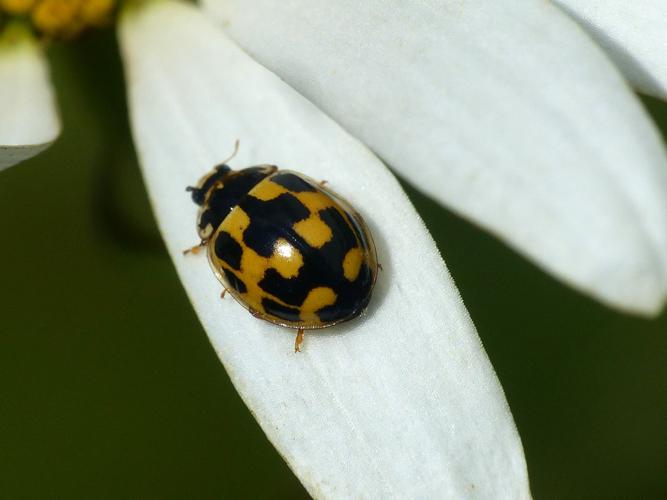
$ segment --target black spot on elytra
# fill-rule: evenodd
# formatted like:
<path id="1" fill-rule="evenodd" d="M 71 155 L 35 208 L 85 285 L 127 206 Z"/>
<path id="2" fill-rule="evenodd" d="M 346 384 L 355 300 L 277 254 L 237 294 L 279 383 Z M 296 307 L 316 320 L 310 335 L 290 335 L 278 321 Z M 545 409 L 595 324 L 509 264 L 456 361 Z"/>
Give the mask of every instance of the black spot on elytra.
<path id="1" fill-rule="evenodd" d="M 247 292 L 247 288 L 244 282 L 233 272 L 226 269 L 223 269 L 224 274 L 227 281 L 229 285 L 238 292 L 242 294 Z"/>
<path id="2" fill-rule="evenodd" d="M 332 288 L 339 297 L 335 305 L 346 303 L 346 296 L 351 300 L 354 293 L 354 283 L 350 283 L 344 278 L 343 269 L 343 261 L 348 251 L 357 245 L 357 239 L 353 230 L 342 215 L 335 207 L 319 210 L 318 214 L 322 221 L 326 223 L 332 231 L 333 237 L 324 245 L 318 249 L 312 247 L 296 233 L 291 234 L 291 243 L 301 252 L 304 262 L 297 276 L 292 278 L 284 278 L 274 269 L 268 269 L 259 284 L 263 290 L 279 298 L 290 305 L 299 306 L 303 303 L 312 288 L 320 286 L 326 286 Z"/>
<path id="3" fill-rule="evenodd" d="M 239 243 L 228 233 L 225 231 L 220 231 L 215 238 L 214 247 L 215 255 L 234 269 L 240 270 L 241 258 L 243 253 L 243 249 Z"/>
<path id="4" fill-rule="evenodd" d="M 333 305 L 323 307 L 316 312 L 321 321 L 325 323 L 333 322 L 343 318 L 350 319 L 361 313 L 367 306 L 371 297 L 371 291 L 373 283 L 371 271 L 366 264 L 363 264 L 357 277 L 355 282 L 351 283 L 346 280 L 337 290 L 338 295 L 337 300 Z"/>
<path id="5" fill-rule="evenodd" d="M 332 228 L 333 236 L 330 240 L 321 247 L 320 251 L 323 255 L 325 260 L 332 263 L 337 263 L 337 270 L 342 276 L 343 270 L 343 261 L 349 250 L 357 246 L 357 236 L 354 231 L 356 228 L 350 226 L 345 219 L 339 210 L 333 207 L 319 210 L 318 214 L 321 220 L 330 228 Z M 336 228 L 334 233 L 333 228 Z"/>
<path id="6" fill-rule="evenodd" d="M 275 198 L 267 201 L 259 200 L 251 195 L 244 197 L 239 206 L 249 217 L 250 223 L 244 232 L 243 238 L 246 245 L 263 257 L 270 257 L 273 253 L 276 240 L 283 238 L 292 244 L 295 234 L 292 228 L 293 224 L 308 217 L 310 212 L 297 198 L 288 193 L 284 193 Z"/>
<path id="7" fill-rule="evenodd" d="M 309 215 L 307 210 L 290 194 L 284 194 L 274 200 L 262 201 L 249 196 L 242 202 L 242 207 L 250 216 L 251 224 L 244 233 L 244 242 L 258 253 L 267 257 L 272 255 L 276 240 L 283 237 L 300 252 L 304 262 L 296 277 L 285 278 L 275 269 L 269 267 L 258 284 L 267 293 L 296 308 L 302 305 L 311 290 L 316 287 L 330 287 L 337 296 L 336 302 L 316 312 L 323 322 L 333 322 L 351 318 L 359 314 L 368 304 L 374 277 L 367 265 L 362 265 L 359 274 L 353 283 L 344 278 L 343 261 L 348 251 L 361 243 L 363 250 L 368 249 L 362 230 L 350 215 L 351 225 L 337 208 L 329 208 L 319 211 L 319 217 L 332 229 L 333 238 L 319 249 L 312 247 L 292 229 L 294 223 L 304 219 Z M 285 320 L 294 321 L 290 315 L 277 308 L 267 312 Z"/>
<path id="8" fill-rule="evenodd" d="M 283 319 L 289 321 L 300 321 L 299 309 L 285 306 L 265 297 L 262 301 L 262 305 L 266 313 Z"/>
<path id="9" fill-rule="evenodd" d="M 279 298 L 286 303 L 296 306 L 300 306 L 308 295 L 310 288 L 308 284 L 308 280 L 313 277 L 313 270 L 304 263 L 297 276 L 289 279 L 282 276 L 273 268 L 267 269 L 259 285 L 263 290 Z"/>
<path id="10" fill-rule="evenodd" d="M 209 186 L 209 190 L 212 188 L 211 194 L 208 200 L 207 209 L 202 212 L 199 221 L 199 227 L 202 231 L 210 224 L 215 230 L 219 226 L 229 213 L 247 194 L 251 189 L 269 175 L 270 171 L 265 167 L 251 167 L 236 172 L 232 172 L 223 179 L 224 185 L 218 188 L 213 188 L 214 183 Z"/>
<path id="11" fill-rule="evenodd" d="M 278 184 L 293 192 L 316 192 L 317 188 L 302 178 L 291 173 L 278 173 L 271 178 L 271 182 Z"/>

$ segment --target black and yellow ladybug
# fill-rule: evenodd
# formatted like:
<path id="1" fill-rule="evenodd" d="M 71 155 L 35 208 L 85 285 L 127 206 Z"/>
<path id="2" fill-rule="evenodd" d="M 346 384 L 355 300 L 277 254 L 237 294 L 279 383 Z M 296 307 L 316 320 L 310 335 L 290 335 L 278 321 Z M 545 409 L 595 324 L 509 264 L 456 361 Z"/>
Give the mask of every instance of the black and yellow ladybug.
<path id="1" fill-rule="evenodd" d="M 343 199 L 319 183 L 297 172 L 282 170 L 272 165 L 261 165 L 234 171 L 226 164 L 221 164 L 201 179 L 195 187 L 188 187 L 194 202 L 200 206 L 197 229 L 202 244 L 186 252 L 207 246 L 209 261 L 216 275 L 228 292 L 255 316 L 273 323 L 298 330 L 294 351 L 299 351 L 305 329 L 325 328 L 357 317 L 369 303 L 378 272 L 376 252 L 371 235 L 361 216 Z"/>

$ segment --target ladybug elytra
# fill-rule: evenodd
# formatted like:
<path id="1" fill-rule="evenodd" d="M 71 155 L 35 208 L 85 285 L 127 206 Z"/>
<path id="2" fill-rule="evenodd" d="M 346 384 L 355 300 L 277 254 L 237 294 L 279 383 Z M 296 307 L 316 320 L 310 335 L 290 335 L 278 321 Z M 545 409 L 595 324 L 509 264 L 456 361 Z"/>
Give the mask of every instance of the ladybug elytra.
<path id="1" fill-rule="evenodd" d="M 200 206 L 197 225 L 202 244 L 184 253 L 206 246 L 211 267 L 227 292 L 258 318 L 283 326 L 298 330 L 294 351 L 299 351 L 304 330 L 328 327 L 357 317 L 367 307 L 377 276 L 378 264 L 373 239 L 361 216 L 344 200 L 323 185 L 299 173 L 268 165 L 255 166 L 235 171 L 226 164 L 220 164 L 201 179 L 195 187 L 188 187 L 194 202 Z"/>

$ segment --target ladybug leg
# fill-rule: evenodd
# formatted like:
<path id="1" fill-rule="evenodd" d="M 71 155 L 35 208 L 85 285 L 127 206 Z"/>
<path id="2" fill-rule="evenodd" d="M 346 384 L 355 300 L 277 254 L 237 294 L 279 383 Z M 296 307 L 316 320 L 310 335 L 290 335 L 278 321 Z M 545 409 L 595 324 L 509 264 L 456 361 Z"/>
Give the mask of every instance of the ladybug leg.
<path id="1" fill-rule="evenodd" d="M 379 263 L 377 263 L 377 266 L 380 271 L 383 271 L 383 268 L 381 264 Z"/>
<path id="2" fill-rule="evenodd" d="M 185 255 L 192 254 L 197 255 L 202 248 L 203 247 L 207 244 L 207 240 L 202 240 L 199 244 L 183 251 L 183 255 Z"/>
<path id="3" fill-rule="evenodd" d="M 322 180 L 319 182 L 319 186 L 321 187 L 325 187 L 328 182 L 327 180 Z"/>
<path id="4" fill-rule="evenodd" d="M 302 345 L 304 336 L 304 330 L 303 328 L 299 328 L 297 332 L 297 333 L 295 341 L 295 353 L 300 351 L 300 346 Z"/>
<path id="5" fill-rule="evenodd" d="M 223 288 L 223 292 L 222 290 L 220 297 L 222 299 L 224 299 L 226 294 L 227 290 L 226 288 Z"/>

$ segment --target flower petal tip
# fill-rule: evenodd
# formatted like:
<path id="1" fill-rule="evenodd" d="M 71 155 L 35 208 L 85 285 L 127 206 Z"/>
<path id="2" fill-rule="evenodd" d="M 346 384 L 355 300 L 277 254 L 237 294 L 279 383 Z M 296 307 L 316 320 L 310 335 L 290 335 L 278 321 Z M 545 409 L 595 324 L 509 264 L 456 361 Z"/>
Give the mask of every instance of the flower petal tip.
<path id="1" fill-rule="evenodd" d="M 588 0 L 584 2 L 576 0 L 555 0 L 555 4 L 579 23 L 606 52 L 636 89 L 643 93 L 667 100 L 667 65 L 662 48 L 667 47 L 667 33 L 664 22 L 667 17 L 667 4 L 659 0 L 635 0 L 631 2 L 624 0 Z"/>
<path id="2" fill-rule="evenodd" d="M 2 112 L 0 119 L 0 170 L 32 157 L 49 147 L 58 137 L 61 127 L 57 111 L 52 87 L 49 79 L 47 63 L 40 46 L 27 29 L 20 24 L 9 23 L 0 36 L 0 108 Z"/>

